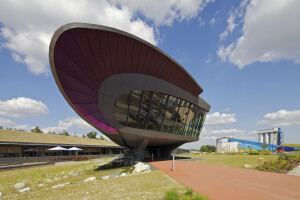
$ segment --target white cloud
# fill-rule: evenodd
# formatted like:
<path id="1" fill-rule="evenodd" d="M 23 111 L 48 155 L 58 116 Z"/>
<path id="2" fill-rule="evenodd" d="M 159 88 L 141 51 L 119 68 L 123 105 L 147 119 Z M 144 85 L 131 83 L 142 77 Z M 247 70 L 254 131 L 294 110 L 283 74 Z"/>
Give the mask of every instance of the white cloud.
<path id="1" fill-rule="evenodd" d="M 206 61 L 206 63 L 210 63 L 211 59 L 211 53 L 210 53 Z"/>
<path id="2" fill-rule="evenodd" d="M 198 25 L 199 27 L 203 27 L 207 24 L 206 23 L 200 16 L 198 19 Z"/>
<path id="3" fill-rule="evenodd" d="M 9 100 L 3 101 L 0 100 L 0 115 L 12 117 L 24 117 L 33 116 L 44 115 L 49 113 L 48 108 L 42 101 L 37 101 L 29 98 L 21 97 L 17 97 L 19 98 L 14 98 Z"/>
<path id="4" fill-rule="evenodd" d="M 246 66 L 257 61 L 262 62 L 273 62 L 281 60 L 292 60 L 295 62 L 300 59 L 300 28 L 299 24 L 300 14 L 299 9 L 300 5 L 300 1 L 294 0 L 287 1 L 277 0 L 267 0 L 263 1 L 253 0 L 247 5 L 243 23 L 242 36 L 235 41 L 234 48 L 231 48 L 229 53 L 224 56 L 228 57 L 230 62 L 236 65 L 241 69 Z M 220 56 L 222 61 L 226 61 L 227 60 Z"/>
<path id="5" fill-rule="evenodd" d="M 219 35 L 220 39 L 220 41 L 225 40 L 225 38 L 229 35 L 227 34 L 232 33 L 236 26 L 235 22 L 234 22 L 236 17 L 235 16 L 233 13 L 230 13 L 228 18 L 227 21 L 228 24 L 224 32 Z"/>
<path id="6" fill-rule="evenodd" d="M 227 58 L 231 53 L 234 46 L 234 43 L 230 43 L 232 44 L 228 45 L 225 49 L 223 45 L 220 46 L 217 52 L 217 55 L 221 58 L 221 62 L 222 60 L 223 62 L 227 60 Z"/>
<path id="7" fill-rule="evenodd" d="M 35 74 L 44 74 L 48 75 L 49 71 L 48 62 L 48 51 L 50 40 L 55 30 L 64 24 L 72 22 L 80 22 L 100 24 L 117 28 L 133 34 L 155 45 L 157 44 L 157 39 L 155 38 L 154 29 L 145 22 L 141 20 L 138 16 L 142 15 L 147 19 L 153 21 L 155 26 L 166 25 L 171 25 L 174 20 L 187 20 L 197 17 L 207 4 L 215 0 L 178 0 L 158 1 L 146 0 L 142 1 L 136 0 L 124 0 L 126 1 L 114 0 L 85 1 L 55 0 L 31 1 L 15 1 L 0 1 L 0 21 L 2 25 L 0 29 L 0 37 L 4 37 L 4 41 L 1 46 L 8 49 L 12 52 L 12 58 L 17 62 L 23 63 L 27 66 L 29 71 Z"/>
<path id="8" fill-rule="evenodd" d="M 57 133 L 64 131 L 64 130 L 68 132 L 70 128 L 74 128 L 87 129 L 94 130 L 94 128 L 89 124 L 81 118 L 75 117 L 67 117 L 67 118 L 63 120 L 59 120 L 58 124 L 57 126 L 42 128 L 43 132 L 47 133 L 50 131 L 54 131 Z"/>
<path id="9" fill-rule="evenodd" d="M 230 124 L 236 122 L 235 114 L 222 114 L 218 112 L 214 112 L 216 113 L 208 114 L 207 116 L 204 124 L 207 126 L 211 126 L 224 125 Z"/>
<path id="10" fill-rule="evenodd" d="M 209 25 L 213 27 L 216 22 L 216 21 L 215 17 L 212 17 L 209 22 Z"/>
<path id="11" fill-rule="evenodd" d="M 100 24 L 115 27 L 125 31 L 129 32 L 142 38 L 153 44 L 157 43 L 154 34 L 153 28 L 149 26 L 138 18 L 134 17 L 133 13 L 126 7 L 120 9 L 110 4 L 108 0 L 92 1 L 61 1 L 45 0 L 41 1 L 0 1 L 0 21 L 3 25 L 0 30 L 0 36 L 6 40 L 1 45 L 12 52 L 12 56 L 15 61 L 26 64 L 30 72 L 37 74 L 49 74 L 48 61 L 48 51 L 50 40 L 55 30 L 64 24 L 72 22 L 82 22 Z"/>
<path id="12" fill-rule="evenodd" d="M 259 124 L 263 124 L 274 127 L 283 126 L 289 126 L 296 125 L 300 125 L 300 110 L 289 111 L 287 110 L 279 110 L 279 111 L 271 113 L 268 113 L 264 115 L 264 120 L 263 120 L 257 123 Z"/>
<path id="13" fill-rule="evenodd" d="M 238 129 L 221 129 L 219 130 L 213 130 L 209 132 L 209 134 L 214 135 L 229 135 L 238 134 L 242 134 L 246 131 Z"/>
<path id="14" fill-rule="evenodd" d="M 144 0 L 143 1 L 137 0 L 110 0 L 116 4 L 114 5 L 119 5 L 122 7 L 127 7 L 131 11 L 139 13 L 143 15 L 147 18 L 153 21 L 156 26 L 165 25 L 172 25 L 173 21 L 176 20 L 182 21 L 183 20 L 188 20 L 192 18 L 197 17 L 198 13 L 202 11 L 206 6 L 209 2 L 214 2 L 214 0 L 166 0 L 162 1 Z"/>
<path id="15" fill-rule="evenodd" d="M 0 126 L 4 127 L 2 126 L 9 127 L 16 124 L 16 123 L 9 119 L 3 118 L 0 117 Z"/>

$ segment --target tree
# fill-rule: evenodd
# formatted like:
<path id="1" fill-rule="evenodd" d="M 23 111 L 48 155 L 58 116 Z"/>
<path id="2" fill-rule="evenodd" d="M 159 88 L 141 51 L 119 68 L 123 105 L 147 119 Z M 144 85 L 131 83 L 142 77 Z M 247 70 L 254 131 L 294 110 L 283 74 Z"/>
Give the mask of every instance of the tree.
<path id="1" fill-rule="evenodd" d="M 48 134 L 56 134 L 55 131 L 49 131 Z"/>
<path id="2" fill-rule="evenodd" d="M 105 140 L 104 136 L 102 134 L 100 137 L 100 140 Z"/>
<path id="3" fill-rule="evenodd" d="M 201 146 L 200 151 L 205 152 L 211 152 L 209 153 L 213 152 L 216 152 L 216 146 L 210 145 L 204 145 L 206 146 Z"/>
<path id="4" fill-rule="evenodd" d="M 64 130 L 63 131 L 63 132 L 58 135 L 62 135 L 69 136 L 68 132 Z"/>
<path id="5" fill-rule="evenodd" d="M 87 133 L 87 137 L 92 139 L 96 139 L 97 132 L 92 132 L 94 131 Z"/>
<path id="6" fill-rule="evenodd" d="M 3 129 L 2 125 L 1 127 L 0 125 L 0 129 Z"/>
<path id="7" fill-rule="evenodd" d="M 32 130 L 31 128 L 31 132 L 39 133 L 43 133 L 43 132 L 40 128 L 39 126 L 35 126 Z"/>
<path id="8" fill-rule="evenodd" d="M 86 138 L 86 137 L 83 133 L 82 138 Z"/>
<path id="9" fill-rule="evenodd" d="M 268 146 L 265 142 L 262 146 L 262 149 L 265 150 L 266 150 Z"/>

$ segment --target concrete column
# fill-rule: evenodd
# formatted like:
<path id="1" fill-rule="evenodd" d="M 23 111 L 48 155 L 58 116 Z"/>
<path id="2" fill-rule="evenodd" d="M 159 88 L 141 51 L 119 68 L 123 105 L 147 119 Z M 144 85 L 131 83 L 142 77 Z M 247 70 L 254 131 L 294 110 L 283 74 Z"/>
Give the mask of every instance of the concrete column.
<path id="1" fill-rule="evenodd" d="M 266 133 L 265 136 L 265 143 L 268 144 L 269 144 L 269 133 Z"/>
<path id="2" fill-rule="evenodd" d="M 259 142 L 262 143 L 263 143 L 263 134 L 261 133 L 258 134 L 259 138 Z"/>
<path id="3" fill-rule="evenodd" d="M 150 138 L 145 138 L 140 142 L 139 146 L 135 149 L 136 156 L 138 160 L 139 159 L 140 161 L 144 161 L 144 157 L 146 146 L 148 145 L 149 139 Z"/>
<path id="4" fill-rule="evenodd" d="M 270 144 L 275 144 L 274 137 L 274 133 L 270 133 Z"/>

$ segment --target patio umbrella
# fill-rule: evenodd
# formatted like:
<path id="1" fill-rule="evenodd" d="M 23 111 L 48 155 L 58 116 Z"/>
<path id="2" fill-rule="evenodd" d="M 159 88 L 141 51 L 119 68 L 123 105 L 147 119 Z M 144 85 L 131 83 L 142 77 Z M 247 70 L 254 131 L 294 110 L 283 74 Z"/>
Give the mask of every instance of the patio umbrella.
<path id="1" fill-rule="evenodd" d="M 47 149 L 50 151 L 58 151 L 58 153 L 60 153 L 60 151 L 64 150 L 68 150 L 68 149 L 58 146 L 53 148 Z M 60 160 L 59 156 L 61 155 L 59 154 L 58 155 L 58 159 Z"/>
<path id="2" fill-rule="evenodd" d="M 84 150 L 76 147 L 71 147 L 73 148 L 69 148 L 68 151 L 75 151 L 77 157 L 77 151 Z"/>

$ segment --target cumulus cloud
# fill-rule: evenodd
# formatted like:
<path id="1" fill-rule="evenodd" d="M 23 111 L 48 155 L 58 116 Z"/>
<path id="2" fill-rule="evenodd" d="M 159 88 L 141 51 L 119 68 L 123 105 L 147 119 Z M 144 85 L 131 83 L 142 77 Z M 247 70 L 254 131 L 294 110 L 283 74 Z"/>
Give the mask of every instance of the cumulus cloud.
<path id="1" fill-rule="evenodd" d="M 222 45 L 220 46 L 217 52 L 217 54 L 223 62 L 227 60 L 227 58 L 231 53 L 234 46 L 234 43 L 231 43 L 231 44 L 226 47 L 225 47 Z"/>
<path id="2" fill-rule="evenodd" d="M 258 122 L 258 124 L 262 124 L 274 127 L 283 126 L 300 125 L 300 110 L 289 111 L 287 110 L 279 110 L 279 111 L 271 113 L 268 113 L 264 115 L 264 120 Z"/>
<path id="3" fill-rule="evenodd" d="M 19 98 L 14 98 L 9 100 L 3 101 L 0 100 L 0 115 L 12 117 L 24 117 L 33 116 L 44 115 L 49 113 L 48 108 L 42 101 L 39 101 L 24 97 L 17 97 Z"/>
<path id="4" fill-rule="evenodd" d="M 144 1 L 136 0 L 112 0 L 110 1 L 116 4 L 122 7 L 127 7 L 134 12 L 140 13 L 147 18 L 153 21 L 155 25 L 159 26 L 162 25 L 172 25 L 173 21 L 176 20 L 182 21 L 183 20 L 188 20 L 192 18 L 197 17 L 198 13 L 202 11 L 206 6 L 209 2 L 214 2 L 214 0 L 167 0 L 163 1 L 143 0 Z"/>
<path id="5" fill-rule="evenodd" d="M 224 113 L 222 114 L 218 112 L 214 112 L 216 113 L 208 114 L 205 121 L 205 125 L 208 126 L 210 126 L 225 125 L 230 124 L 236 122 L 235 114 L 226 114 Z"/>
<path id="6" fill-rule="evenodd" d="M 9 119 L 0 117 L 0 126 L 1 126 L 9 127 L 16 124 L 15 122 Z"/>
<path id="7" fill-rule="evenodd" d="M 242 36 L 237 39 L 234 43 L 234 48 L 228 48 L 229 52 L 225 54 L 218 54 L 222 61 L 226 61 L 227 56 L 230 62 L 236 65 L 241 69 L 248 65 L 257 61 L 262 62 L 273 62 L 281 60 L 293 60 L 296 64 L 300 58 L 300 28 L 299 23 L 300 13 L 298 8 L 300 7 L 300 1 L 294 0 L 287 1 L 277 0 L 267 0 L 263 1 L 253 0 L 246 6 L 246 11 L 244 16 L 243 23 Z M 228 47 L 221 46 L 219 50 L 221 52 Z M 245 1 L 242 1 L 244 7 L 246 5 Z"/>
<path id="8" fill-rule="evenodd" d="M 197 17 L 199 12 L 201 12 L 208 3 L 215 0 L 188 0 L 150 1 L 152 0 L 138 1 L 127 0 L 123 1 L 118 0 L 80 1 L 55 0 L 29 1 L 22 0 L 18 1 L 0 1 L 0 21 L 2 25 L 0 28 L 0 37 L 5 38 L 1 46 L 8 49 L 12 52 L 12 58 L 17 62 L 23 63 L 27 66 L 29 71 L 35 74 L 49 74 L 48 59 L 48 51 L 50 40 L 55 30 L 64 24 L 74 22 L 80 22 L 100 24 L 117 28 L 133 34 L 155 45 L 157 44 L 157 39 L 155 38 L 154 29 L 145 22 L 141 20 L 138 16 L 143 16 L 153 22 L 155 26 L 166 25 L 171 25 L 174 20 L 187 20 Z"/>
<path id="9" fill-rule="evenodd" d="M 58 124 L 57 126 L 49 127 L 42 128 L 43 132 L 47 133 L 55 131 L 57 133 L 61 132 L 65 130 L 65 131 L 69 131 L 69 129 L 73 127 L 83 129 L 87 129 L 94 130 L 94 128 L 92 126 L 82 119 L 77 117 L 67 117 L 67 118 L 63 120 L 59 120 Z"/>
<path id="10" fill-rule="evenodd" d="M 115 27 L 138 36 L 155 45 L 157 42 L 155 38 L 153 28 L 148 25 L 138 18 L 134 17 L 132 12 L 126 7 L 120 9 L 110 3 L 106 0 L 94 1 L 55 1 L 51 0 L 35 1 L 0 1 L 0 21 L 2 25 L 0 33 L 5 40 L 1 45 L 11 51 L 13 59 L 18 62 L 26 64 L 30 72 L 37 74 L 49 74 L 48 61 L 48 51 L 50 40 L 55 30 L 64 24 L 72 22 L 82 22 L 100 24 Z"/>

